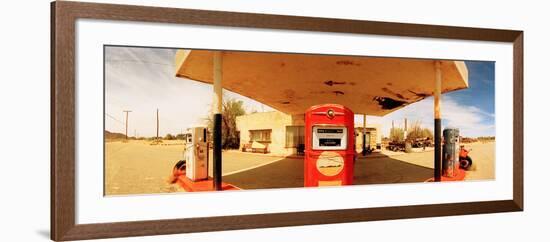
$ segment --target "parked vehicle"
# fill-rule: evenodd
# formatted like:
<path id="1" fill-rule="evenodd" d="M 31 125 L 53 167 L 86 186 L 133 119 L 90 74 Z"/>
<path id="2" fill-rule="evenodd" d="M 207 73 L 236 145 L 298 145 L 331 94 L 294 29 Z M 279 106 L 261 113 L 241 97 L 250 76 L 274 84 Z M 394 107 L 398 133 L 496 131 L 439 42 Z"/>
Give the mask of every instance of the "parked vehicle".
<path id="1" fill-rule="evenodd" d="M 469 151 L 470 153 L 471 149 L 466 149 L 463 144 L 460 147 L 459 158 L 460 168 L 464 169 L 465 170 L 469 170 L 471 167 L 473 163 L 472 159 L 469 156 Z"/>
<path id="2" fill-rule="evenodd" d="M 397 152 L 398 151 L 405 151 L 405 142 L 403 141 L 390 141 L 386 147 L 386 149 Z"/>

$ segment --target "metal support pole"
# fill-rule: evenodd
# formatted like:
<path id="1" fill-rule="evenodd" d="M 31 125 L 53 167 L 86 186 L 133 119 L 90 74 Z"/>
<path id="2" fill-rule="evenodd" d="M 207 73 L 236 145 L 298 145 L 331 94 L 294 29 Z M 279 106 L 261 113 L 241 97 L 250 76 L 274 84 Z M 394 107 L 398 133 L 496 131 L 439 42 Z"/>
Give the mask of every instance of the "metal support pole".
<path id="1" fill-rule="evenodd" d="M 441 160 L 442 156 L 441 151 L 442 153 L 441 146 L 441 116 L 440 112 L 441 92 L 441 82 L 442 78 L 441 67 L 441 61 L 435 61 L 435 77 L 434 100 L 434 160 L 434 180 L 437 182 L 441 181 Z"/>
<path id="2" fill-rule="evenodd" d="M 362 155 L 365 156 L 366 156 L 367 152 L 366 137 L 366 114 L 363 114 L 363 121 L 362 138 Z"/>
<path id="3" fill-rule="evenodd" d="M 213 146 L 213 183 L 214 189 L 218 191 L 222 189 L 221 182 L 222 184 L 222 53 L 219 51 L 215 51 L 213 55 L 213 109 Z"/>

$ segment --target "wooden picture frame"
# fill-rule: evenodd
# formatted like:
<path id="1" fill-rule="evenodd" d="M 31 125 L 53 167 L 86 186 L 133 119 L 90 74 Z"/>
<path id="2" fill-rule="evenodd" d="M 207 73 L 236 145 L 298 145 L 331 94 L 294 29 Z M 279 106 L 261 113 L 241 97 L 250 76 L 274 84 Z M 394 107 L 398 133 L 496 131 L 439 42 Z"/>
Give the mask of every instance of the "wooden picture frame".
<path id="1" fill-rule="evenodd" d="M 443 216 L 519 211 L 523 210 L 523 31 L 411 24 L 322 18 L 227 12 L 139 6 L 72 2 L 60 1 L 51 3 L 51 239 L 56 241 L 167 234 L 304 225 Z M 298 212 L 160 220 L 90 224 L 76 224 L 75 219 L 75 90 L 75 21 L 82 18 L 93 19 L 169 23 L 292 30 L 416 37 L 505 42 L 513 44 L 513 167 L 513 199 L 495 201 L 371 208 L 361 208 L 321 211 Z"/>

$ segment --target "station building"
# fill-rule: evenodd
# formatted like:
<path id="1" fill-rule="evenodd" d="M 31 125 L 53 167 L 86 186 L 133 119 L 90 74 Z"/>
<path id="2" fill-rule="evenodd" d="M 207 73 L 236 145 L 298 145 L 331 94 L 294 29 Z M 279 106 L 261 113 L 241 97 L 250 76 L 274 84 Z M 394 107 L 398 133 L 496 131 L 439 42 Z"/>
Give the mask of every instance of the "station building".
<path id="1" fill-rule="evenodd" d="M 236 117 L 236 125 L 240 135 L 240 148 L 253 143 L 258 143 L 267 146 L 268 153 L 276 155 L 281 155 L 285 156 L 289 155 L 302 154 L 304 147 L 304 136 L 305 114 L 291 115 L 276 111 L 270 112 L 259 112 Z M 381 140 L 380 124 L 367 124 L 366 129 L 366 140 L 367 145 L 374 149 L 380 148 Z M 355 129 L 356 137 L 355 147 L 359 153 L 362 149 L 362 135 L 363 129 L 362 124 L 356 125 Z"/>

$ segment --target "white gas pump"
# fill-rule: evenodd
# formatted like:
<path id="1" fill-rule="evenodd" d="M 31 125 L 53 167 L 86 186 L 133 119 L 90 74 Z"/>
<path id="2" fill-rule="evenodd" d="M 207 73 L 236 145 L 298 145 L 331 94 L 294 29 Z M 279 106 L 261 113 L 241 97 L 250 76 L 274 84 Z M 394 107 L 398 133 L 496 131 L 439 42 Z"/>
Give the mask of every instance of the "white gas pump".
<path id="1" fill-rule="evenodd" d="M 196 126 L 188 129 L 187 143 L 185 151 L 186 167 L 186 175 L 189 179 L 194 181 L 208 179 L 208 158 L 207 135 L 207 128 L 204 126 Z"/>

